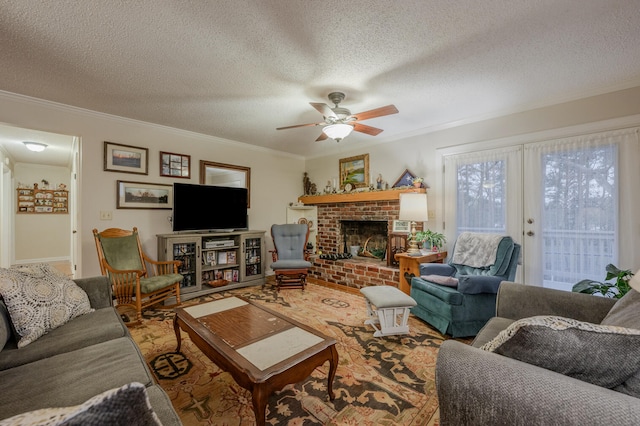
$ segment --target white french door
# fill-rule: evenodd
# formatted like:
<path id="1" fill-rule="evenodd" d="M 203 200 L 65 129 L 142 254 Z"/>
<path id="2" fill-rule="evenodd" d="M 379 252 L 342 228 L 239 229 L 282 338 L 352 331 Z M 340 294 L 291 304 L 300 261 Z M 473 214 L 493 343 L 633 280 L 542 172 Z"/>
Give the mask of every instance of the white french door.
<path id="1" fill-rule="evenodd" d="M 454 227 L 448 226 L 447 235 L 452 242 L 460 232 L 466 231 L 503 233 L 511 236 L 522 245 L 522 258 L 517 279 L 526 284 L 537 285 L 570 291 L 573 284 L 585 278 L 604 280 L 606 264 L 613 263 L 625 269 L 638 268 L 637 259 L 638 221 L 630 218 L 631 214 L 623 214 L 638 209 L 638 191 L 630 190 L 634 182 L 638 183 L 638 135 L 635 129 L 528 144 L 504 149 L 445 156 L 445 194 L 456 193 L 456 197 L 445 197 L 445 219 L 448 224 L 455 223 Z"/>

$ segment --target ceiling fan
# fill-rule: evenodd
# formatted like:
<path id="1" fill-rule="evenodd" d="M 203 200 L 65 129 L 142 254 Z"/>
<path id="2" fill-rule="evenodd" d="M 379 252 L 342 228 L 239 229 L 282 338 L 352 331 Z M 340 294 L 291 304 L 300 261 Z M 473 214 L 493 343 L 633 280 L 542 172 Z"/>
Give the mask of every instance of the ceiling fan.
<path id="1" fill-rule="evenodd" d="M 324 125 L 322 134 L 315 141 L 320 141 L 330 138 L 339 142 L 354 130 L 363 133 L 373 136 L 377 135 L 384 130 L 363 124 L 359 122 L 365 120 L 388 115 L 398 113 L 398 109 L 394 105 L 390 105 L 359 113 L 353 114 L 347 109 L 339 106 L 340 102 L 345 99 L 345 94 L 341 92 L 333 92 L 328 95 L 329 100 L 335 104 L 334 108 L 329 107 L 326 103 L 309 103 L 324 116 L 324 121 L 316 123 L 303 124 L 277 128 L 276 130 L 280 130 L 303 127 Z"/>

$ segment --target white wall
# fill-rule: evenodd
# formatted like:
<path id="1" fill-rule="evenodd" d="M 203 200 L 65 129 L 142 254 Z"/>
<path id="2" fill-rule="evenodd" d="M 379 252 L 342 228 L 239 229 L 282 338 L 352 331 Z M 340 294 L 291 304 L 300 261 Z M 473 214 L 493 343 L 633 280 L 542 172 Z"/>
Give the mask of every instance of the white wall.
<path id="1" fill-rule="evenodd" d="M 306 160 L 306 169 L 312 181 L 320 183 L 322 188 L 328 179 L 337 176 L 339 159 L 369 153 L 370 173 L 375 178 L 379 172 L 391 186 L 407 168 L 415 174 L 425 178 L 425 183 L 431 187 L 427 190 L 430 217 L 427 227 L 442 232 L 442 206 L 444 198 L 449 195 L 442 192 L 442 165 L 439 150 L 445 148 L 454 149 L 468 147 L 478 150 L 520 143 L 524 140 L 530 141 L 552 139 L 582 132 L 586 133 L 612 129 L 619 125 L 636 126 L 640 124 L 635 116 L 640 114 L 640 86 L 628 89 L 546 107 L 516 113 L 410 137 L 384 144 L 372 144 L 366 149 L 349 150 L 344 148 L 339 154 Z M 349 139 L 339 142 L 344 147 L 348 147 Z M 620 120 L 628 116 L 630 120 Z"/>
<path id="2" fill-rule="evenodd" d="M 15 263 L 24 263 L 40 261 L 70 260 L 70 252 L 71 222 L 70 214 L 26 214 L 16 214 L 15 221 Z M 35 164 L 16 163 L 14 167 L 14 173 L 16 185 L 22 183 L 32 187 L 35 182 L 42 188 L 42 179 L 48 180 L 51 189 L 63 184 L 69 187 L 71 170 L 67 168 Z"/>
<path id="3" fill-rule="evenodd" d="M 191 180 L 180 179 L 181 182 L 199 183 L 199 159 L 251 167 L 251 207 L 249 211 L 251 229 L 268 230 L 273 223 L 284 223 L 286 216 L 286 206 L 301 194 L 304 159 L 299 157 L 152 124 L 101 114 L 7 93 L 0 93 L 0 122 L 15 126 L 63 134 L 74 135 L 81 138 L 79 180 L 79 232 L 80 254 L 77 276 L 82 277 L 100 274 L 92 231 L 93 227 L 100 230 L 110 227 L 129 228 L 138 227 L 146 251 L 154 258 L 157 253 L 156 234 L 170 232 L 170 210 L 116 210 L 116 180 L 171 184 L 175 179 L 159 176 L 159 151 L 164 151 L 190 155 L 192 161 Z M 142 175 L 103 171 L 103 141 L 149 148 L 149 175 Z M 100 211 L 113 211 L 113 221 L 100 220 Z M 268 249 L 272 247 L 271 242 L 267 237 Z"/>

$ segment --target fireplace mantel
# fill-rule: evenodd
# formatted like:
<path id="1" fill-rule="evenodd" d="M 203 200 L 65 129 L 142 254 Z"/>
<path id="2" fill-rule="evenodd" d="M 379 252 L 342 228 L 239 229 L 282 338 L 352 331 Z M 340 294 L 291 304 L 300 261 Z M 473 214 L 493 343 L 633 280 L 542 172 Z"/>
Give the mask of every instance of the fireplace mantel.
<path id="1" fill-rule="evenodd" d="M 343 193 L 309 196 L 302 196 L 298 198 L 298 201 L 306 205 L 355 202 L 380 201 L 395 200 L 399 200 L 399 194 L 404 193 L 411 192 L 426 193 L 426 189 L 422 188 L 406 188 L 402 189 L 398 189 L 374 191 L 370 191 Z"/>

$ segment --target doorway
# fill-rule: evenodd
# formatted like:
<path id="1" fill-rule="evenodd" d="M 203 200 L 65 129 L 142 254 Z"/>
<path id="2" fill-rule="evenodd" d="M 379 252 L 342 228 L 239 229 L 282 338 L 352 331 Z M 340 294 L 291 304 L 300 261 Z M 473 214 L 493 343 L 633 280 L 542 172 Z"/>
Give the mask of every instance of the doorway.
<path id="1" fill-rule="evenodd" d="M 77 173 L 77 160 L 81 141 L 76 137 L 0 124 L 0 146 L 4 157 L 3 166 L 3 177 L 0 189 L 2 200 L 11 200 L 11 207 L 6 207 L 4 201 L 0 233 L 1 261 L 3 267 L 18 264 L 44 262 L 53 264 L 74 278 L 78 261 L 76 236 L 77 212 L 77 185 L 75 177 Z M 17 213 L 17 187 L 33 188 L 35 184 L 44 185 L 52 189 L 65 188 L 69 193 L 69 201 L 68 211 L 54 214 L 38 213 Z M 25 147 L 24 141 L 34 141 L 47 145 L 43 152 L 31 152 Z"/>

